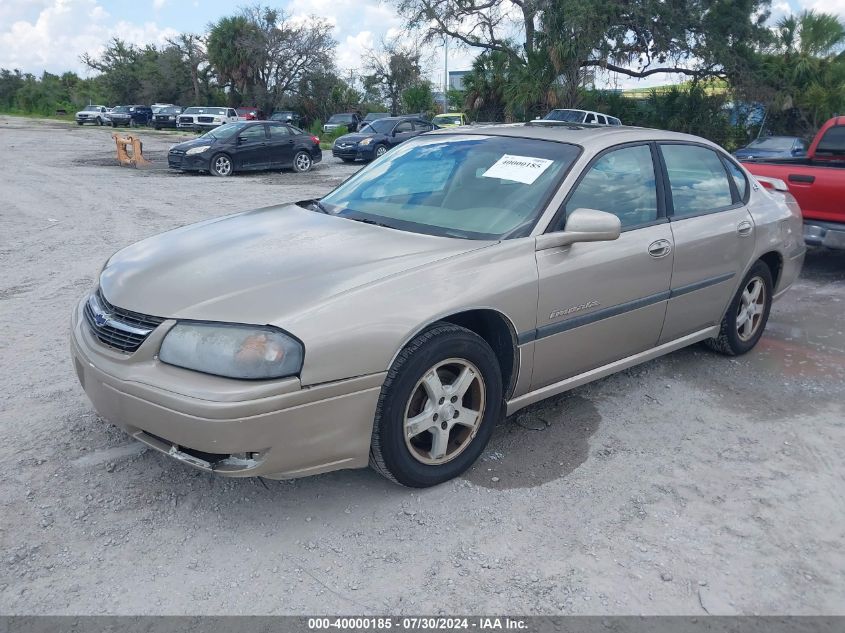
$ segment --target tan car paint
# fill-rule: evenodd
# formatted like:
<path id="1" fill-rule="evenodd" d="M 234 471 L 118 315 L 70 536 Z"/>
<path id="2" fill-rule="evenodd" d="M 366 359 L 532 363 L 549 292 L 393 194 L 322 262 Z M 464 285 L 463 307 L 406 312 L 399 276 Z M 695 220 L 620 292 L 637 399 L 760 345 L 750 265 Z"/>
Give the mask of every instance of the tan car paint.
<path id="1" fill-rule="evenodd" d="M 782 293 L 797 277 L 804 256 L 800 220 L 781 200 L 753 183 L 748 211 L 754 222 L 753 236 L 719 251 L 695 238 L 695 231 L 718 233 L 721 225 L 736 224 L 740 211 L 702 221 L 696 230 L 667 223 L 626 232 L 617 240 L 538 249 L 537 238 L 544 234 L 580 173 L 598 152 L 626 142 L 668 139 L 715 146 L 696 137 L 632 128 L 574 130 L 540 126 L 477 127 L 460 133 L 538 138 L 576 143 L 584 148 L 529 236 L 495 243 L 426 236 L 358 223 L 286 205 L 206 222 L 145 240 L 114 255 L 99 278 L 103 293 L 114 306 L 168 318 L 133 355 L 109 350 L 90 335 L 78 309 L 73 315 L 72 350 L 80 380 L 98 411 L 143 442 L 199 468 L 178 446 L 209 452 L 250 454 L 214 469 L 225 475 L 287 477 L 366 465 L 375 406 L 384 374 L 404 345 L 432 323 L 463 311 L 485 309 L 501 315 L 509 326 L 516 349 L 517 373 L 508 401 L 508 414 L 540 399 L 714 335 L 717 323 L 747 270 L 762 255 L 773 252 L 784 261 L 775 293 Z M 252 382 L 210 376 L 166 365 L 157 360 L 158 346 L 175 318 L 278 325 L 305 343 L 305 362 L 299 378 Z M 697 265 L 701 274 L 734 273 L 729 280 L 539 339 L 542 328 L 656 294 L 693 279 Z M 673 238 L 690 241 L 679 259 L 688 270 L 675 279 L 669 271 L 678 253 L 652 261 L 644 252 L 654 240 Z M 582 304 L 585 308 L 553 317 L 551 313 Z M 664 317 L 674 337 L 661 337 Z"/>

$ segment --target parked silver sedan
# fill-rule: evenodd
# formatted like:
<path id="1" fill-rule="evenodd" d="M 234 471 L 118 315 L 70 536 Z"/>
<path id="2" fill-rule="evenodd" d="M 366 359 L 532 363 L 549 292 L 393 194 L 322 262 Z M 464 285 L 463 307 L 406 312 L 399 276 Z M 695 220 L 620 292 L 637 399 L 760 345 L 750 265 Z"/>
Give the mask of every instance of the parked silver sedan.
<path id="1" fill-rule="evenodd" d="M 631 128 L 561 128 L 535 124 L 439 131 L 409 141 L 372 163 L 325 197 L 218 218 L 155 236 L 119 251 L 104 265 L 97 287 L 81 301 L 72 318 L 72 352 L 79 379 L 99 413 L 138 440 L 188 465 L 225 475 L 285 478 L 369 465 L 393 481 L 410 486 L 430 486 L 460 475 L 480 456 L 498 420 L 532 403 L 700 341 L 729 356 L 750 351 L 763 333 L 772 303 L 797 278 L 804 256 L 800 211 L 790 195 L 765 189 L 721 148 L 694 136 Z"/>

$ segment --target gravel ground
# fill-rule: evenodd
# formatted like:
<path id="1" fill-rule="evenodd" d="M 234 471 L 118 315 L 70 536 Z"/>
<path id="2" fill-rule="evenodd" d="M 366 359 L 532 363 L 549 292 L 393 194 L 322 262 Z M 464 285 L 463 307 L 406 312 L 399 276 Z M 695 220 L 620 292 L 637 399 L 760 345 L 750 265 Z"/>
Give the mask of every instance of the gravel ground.
<path id="1" fill-rule="evenodd" d="M 767 333 L 754 353 L 730 360 L 695 346 L 526 409 L 500 426 L 482 460 L 462 479 L 422 492 L 396 487 L 368 470 L 346 471 L 290 482 L 221 479 L 189 469 L 137 444 L 98 418 L 75 379 L 68 352 L 68 315 L 109 254 L 146 236 L 208 217 L 322 194 L 356 170 L 327 156 L 312 174 L 262 173 L 225 179 L 168 173 L 164 155 L 177 134 L 141 133 L 154 167 L 139 171 L 115 165 L 109 130 L 0 117 L 0 405 L 0 614 L 298 614 L 302 613 L 745 614 L 845 614 L 845 415 L 845 253 L 810 252 L 801 281 L 773 309 Z"/>

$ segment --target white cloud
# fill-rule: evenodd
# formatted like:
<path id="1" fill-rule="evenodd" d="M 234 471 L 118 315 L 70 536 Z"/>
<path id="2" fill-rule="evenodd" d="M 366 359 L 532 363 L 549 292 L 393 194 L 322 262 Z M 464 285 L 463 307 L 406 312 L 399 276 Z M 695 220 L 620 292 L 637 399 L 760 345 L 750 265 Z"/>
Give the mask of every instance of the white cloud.
<path id="1" fill-rule="evenodd" d="M 165 3 L 166 4 L 167 0 L 153 0 L 152 4 L 154 10 L 159 10 L 164 7 Z"/>
<path id="2" fill-rule="evenodd" d="M 0 21 L 0 68 L 16 68 L 37 74 L 45 70 L 57 73 L 69 70 L 84 73 L 86 69 L 78 57 L 86 51 L 95 55 L 101 52 L 110 38 L 116 36 L 135 44 L 142 45 L 150 43 L 161 44 L 179 32 L 174 29 L 158 27 L 154 21 L 139 24 L 116 20 L 95 0 L 53 0 L 42 2 L 35 15 L 28 16 L 23 10 L 15 14 L 4 5 L 3 21 Z M 11 19 L 6 19 L 7 13 Z"/>
<path id="3" fill-rule="evenodd" d="M 815 0 L 808 2 L 800 2 L 805 8 L 809 8 L 817 11 L 836 14 L 845 19 L 845 0 Z"/>

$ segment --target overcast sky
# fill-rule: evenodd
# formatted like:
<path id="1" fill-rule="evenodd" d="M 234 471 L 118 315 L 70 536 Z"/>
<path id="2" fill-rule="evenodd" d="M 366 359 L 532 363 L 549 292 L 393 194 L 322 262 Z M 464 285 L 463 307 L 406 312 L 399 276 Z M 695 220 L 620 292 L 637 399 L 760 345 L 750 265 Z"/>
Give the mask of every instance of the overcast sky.
<path id="1" fill-rule="evenodd" d="M 73 70 L 83 75 L 87 72 L 78 59 L 83 52 L 98 53 L 112 36 L 117 36 L 136 44 L 163 43 L 167 37 L 182 32 L 205 32 L 209 23 L 223 16 L 233 14 L 239 4 L 251 4 L 220 0 L 0 0 L 0 66 L 39 74 L 43 71 L 58 72 Z M 358 69 L 361 64 L 361 53 L 386 34 L 399 32 L 401 22 L 388 2 L 376 0 L 287 0 L 268 4 L 283 8 L 293 15 L 316 15 L 328 19 L 334 26 L 334 35 L 338 43 L 338 64 L 341 69 Z M 845 18 L 845 0 L 773 0 L 772 8 L 775 18 L 790 9 L 812 8 L 837 13 Z M 605 83 L 622 87 L 657 85 L 672 79 L 657 74 L 642 82 L 623 78 L 603 77 Z M 475 53 L 450 46 L 449 70 L 467 70 Z M 433 51 L 431 79 L 441 86 L 443 79 L 443 47 Z"/>

